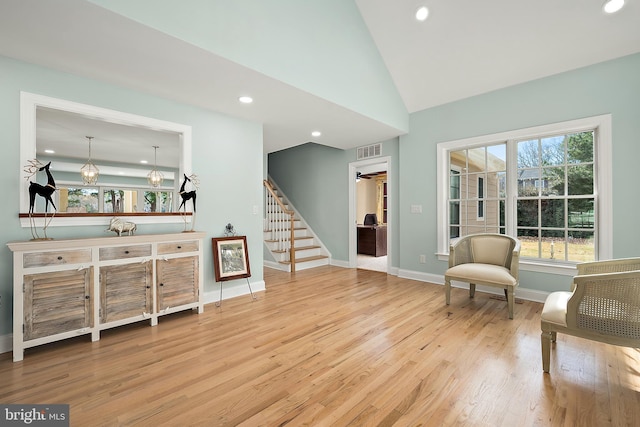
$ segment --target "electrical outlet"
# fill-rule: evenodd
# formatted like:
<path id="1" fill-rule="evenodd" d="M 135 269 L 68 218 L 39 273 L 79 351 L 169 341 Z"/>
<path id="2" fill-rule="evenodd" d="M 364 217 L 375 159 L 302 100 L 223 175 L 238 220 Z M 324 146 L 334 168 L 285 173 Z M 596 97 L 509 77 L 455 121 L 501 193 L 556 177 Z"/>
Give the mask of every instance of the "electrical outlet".
<path id="1" fill-rule="evenodd" d="M 419 256 L 419 263 L 424 264 L 426 263 L 426 255 L 422 254 L 420 255 Z"/>

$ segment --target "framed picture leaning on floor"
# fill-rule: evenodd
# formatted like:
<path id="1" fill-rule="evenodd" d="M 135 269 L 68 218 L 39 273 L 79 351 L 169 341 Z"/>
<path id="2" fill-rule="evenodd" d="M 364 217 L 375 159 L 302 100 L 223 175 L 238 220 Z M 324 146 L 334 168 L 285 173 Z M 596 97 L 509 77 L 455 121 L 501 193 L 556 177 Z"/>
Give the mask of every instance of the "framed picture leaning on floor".
<path id="1" fill-rule="evenodd" d="M 212 238 L 215 279 L 217 281 L 224 281 L 251 277 L 247 245 L 246 240 L 246 236 L 228 236 L 226 237 L 216 237 Z"/>

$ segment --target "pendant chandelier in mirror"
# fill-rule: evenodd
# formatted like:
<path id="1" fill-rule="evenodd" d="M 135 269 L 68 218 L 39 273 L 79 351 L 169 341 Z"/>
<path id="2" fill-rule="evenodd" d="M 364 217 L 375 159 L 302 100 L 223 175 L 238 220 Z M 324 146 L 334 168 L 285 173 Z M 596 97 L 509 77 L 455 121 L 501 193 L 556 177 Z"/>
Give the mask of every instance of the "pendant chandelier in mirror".
<path id="1" fill-rule="evenodd" d="M 154 167 L 147 176 L 148 183 L 153 187 L 158 187 L 162 185 L 164 178 L 163 174 L 157 169 L 157 149 L 160 146 L 153 146 L 154 150 Z"/>
<path id="2" fill-rule="evenodd" d="M 92 185 L 96 183 L 98 179 L 99 175 L 99 170 L 96 165 L 92 162 L 91 157 L 91 144 L 93 137 L 91 136 L 86 136 L 89 142 L 89 153 L 88 160 L 80 170 L 82 180 L 85 185 Z"/>

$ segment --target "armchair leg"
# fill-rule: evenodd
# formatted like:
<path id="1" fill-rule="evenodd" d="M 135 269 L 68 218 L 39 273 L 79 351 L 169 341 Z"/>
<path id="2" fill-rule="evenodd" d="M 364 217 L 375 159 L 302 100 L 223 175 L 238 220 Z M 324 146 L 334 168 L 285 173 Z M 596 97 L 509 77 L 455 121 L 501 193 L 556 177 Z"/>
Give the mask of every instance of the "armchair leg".
<path id="1" fill-rule="evenodd" d="M 541 334 L 541 340 L 542 358 L 543 370 L 545 373 L 549 373 L 550 367 L 550 351 L 551 343 L 554 337 L 555 332 L 547 332 L 543 331 Z"/>
<path id="2" fill-rule="evenodd" d="M 446 305 L 450 305 L 450 304 L 451 284 L 449 278 L 448 280 L 445 276 L 445 295 Z"/>
<path id="3" fill-rule="evenodd" d="M 474 298 L 475 294 L 476 286 L 476 284 L 472 283 L 470 283 L 469 292 L 470 298 Z"/>
<path id="4" fill-rule="evenodd" d="M 515 299 L 514 294 L 514 289 L 512 288 L 508 288 L 510 289 L 505 289 L 505 292 L 508 305 L 509 317 L 511 319 L 513 319 L 514 309 L 514 301 Z"/>

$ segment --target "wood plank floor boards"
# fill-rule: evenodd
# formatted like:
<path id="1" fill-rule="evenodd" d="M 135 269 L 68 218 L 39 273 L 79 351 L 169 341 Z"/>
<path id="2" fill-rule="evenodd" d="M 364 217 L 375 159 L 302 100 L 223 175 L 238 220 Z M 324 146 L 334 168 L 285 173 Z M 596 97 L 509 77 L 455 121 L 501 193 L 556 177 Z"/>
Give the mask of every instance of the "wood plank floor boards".
<path id="1" fill-rule="evenodd" d="M 155 328 L 143 322 L 103 332 L 100 342 L 91 342 L 87 336 L 27 349 L 23 362 L 12 363 L 10 353 L 0 355 L 0 403 L 70 403 L 72 426 L 458 426 L 640 426 L 640 356 L 637 349 L 621 348 L 560 335 L 552 350 L 551 375 L 543 374 L 540 353 L 540 312 L 543 304 L 525 301 L 515 307 L 515 320 L 509 320 L 506 303 L 479 292 L 470 300 L 467 291 L 453 288 L 451 306 L 445 306 L 443 286 L 397 278 L 380 272 L 325 266 L 292 274 L 265 269 L 266 290 L 253 302 L 248 295 L 223 301 L 220 308 L 208 304 L 203 315 L 185 311 L 161 319 Z"/>

